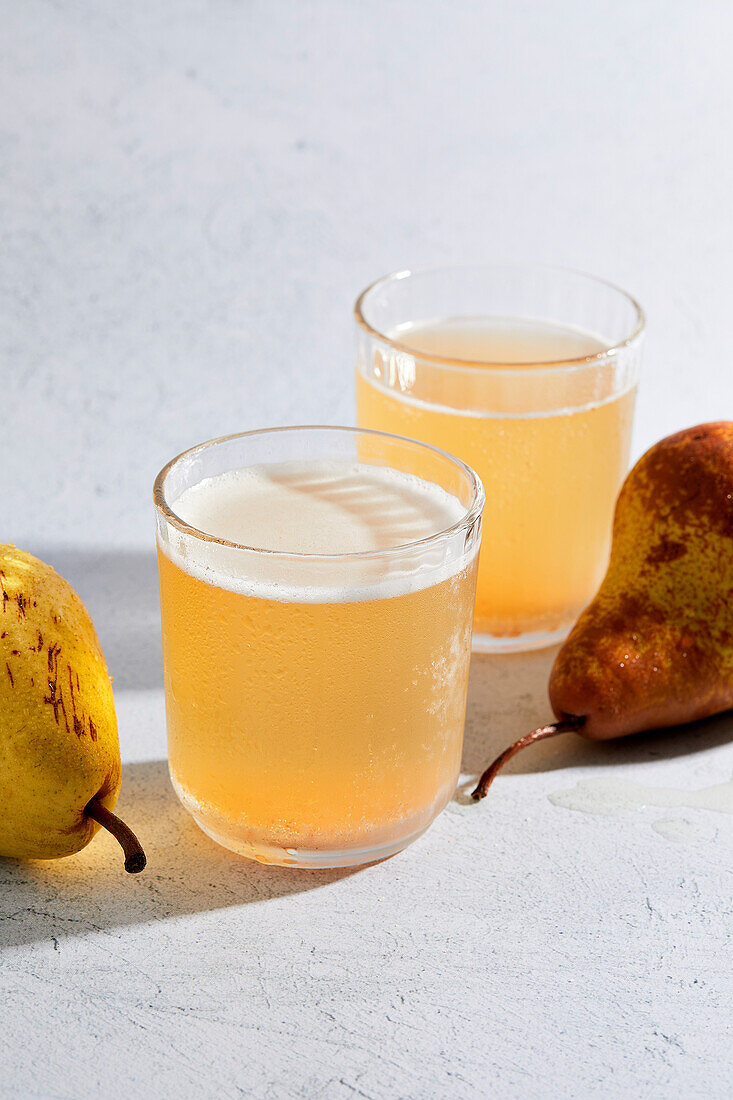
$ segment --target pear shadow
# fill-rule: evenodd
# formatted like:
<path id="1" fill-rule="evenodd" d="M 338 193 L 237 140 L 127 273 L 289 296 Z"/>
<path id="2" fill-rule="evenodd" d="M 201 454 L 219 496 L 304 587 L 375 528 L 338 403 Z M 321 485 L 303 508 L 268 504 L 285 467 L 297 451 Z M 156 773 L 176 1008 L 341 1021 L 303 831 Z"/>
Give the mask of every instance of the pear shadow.
<path id="1" fill-rule="evenodd" d="M 477 778 L 498 754 L 520 737 L 555 719 L 546 693 L 549 676 L 559 646 L 548 649 L 518 654 L 472 654 L 461 772 L 472 777 L 469 782 L 461 782 L 455 796 L 457 802 L 467 804 Z M 501 774 L 531 774 L 575 767 L 641 763 L 667 759 L 703 752 L 733 740 L 733 710 L 683 726 L 656 730 L 602 742 L 596 742 L 568 733 L 532 745 L 511 760 Z"/>
<path id="2" fill-rule="evenodd" d="M 76 549 L 33 546 L 31 552 L 49 564 L 69 582 L 79 594 L 94 622 L 116 690 L 135 689 L 154 689 L 162 687 L 163 679 L 159 600 L 156 557 L 154 551 Z"/>
<path id="3" fill-rule="evenodd" d="M 350 868 L 311 871 L 263 865 L 230 852 L 214 843 L 196 825 L 180 804 L 171 787 L 166 761 L 123 765 L 122 793 L 116 809 L 135 831 L 147 852 L 148 866 L 139 876 L 124 872 L 122 853 L 114 839 L 101 831 L 81 853 L 60 860 L 24 862 L 0 858 L 0 950 L 41 941 L 57 943 L 58 939 L 270 900 L 332 885 L 364 868 Z"/>

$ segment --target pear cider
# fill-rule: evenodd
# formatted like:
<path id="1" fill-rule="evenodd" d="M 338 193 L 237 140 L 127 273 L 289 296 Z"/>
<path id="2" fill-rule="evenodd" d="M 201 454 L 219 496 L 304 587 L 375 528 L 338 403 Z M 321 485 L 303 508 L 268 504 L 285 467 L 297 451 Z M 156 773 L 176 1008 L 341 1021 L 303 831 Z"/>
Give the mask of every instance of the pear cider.
<path id="1" fill-rule="evenodd" d="M 538 648 L 561 641 L 601 583 L 608 561 L 614 503 L 627 467 L 644 317 L 634 300 L 611 284 L 565 269 L 525 265 L 484 265 L 395 273 L 374 282 L 356 301 L 356 407 L 359 426 L 394 432 L 444 448 L 475 468 L 486 490 L 485 529 L 479 568 L 473 647 L 491 651 Z"/>
<path id="2" fill-rule="evenodd" d="M 359 461 L 335 458 L 277 463 L 229 470 L 201 479 L 170 501 L 176 517 L 215 541 L 158 536 L 170 771 L 177 794 L 204 830 L 228 847 L 265 862 L 326 866 L 363 862 L 398 849 L 423 830 L 451 798 L 459 771 L 468 672 L 478 543 L 476 536 L 447 557 L 430 539 L 463 523 L 467 509 L 454 494 L 413 474 Z"/>
<path id="3" fill-rule="evenodd" d="M 527 417 L 507 409 L 505 415 L 483 415 L 471 405 L 471 385 L 457 378 L 450 379 L 452 407 L 441 403 L 440 386 L 416 399 L 361 372 L 357 376 L 357 416 L 360 426 L 387 430 L 430 442 L 459 455 L 480 474 L 487 491 L 485 518 L 487 535 L 482 548 L 476 604 L 476 630 L 491 635 L 519 636 L 534 631 L 552 633 L 579 613 L 597 590 L 607 565 L 614 501 L 627 467 L 635 390 Z M 533 362 L 593 356 L 604 348 L 603 342 L 591 334 L 555 325 L 508 319 L 428 323 L 402 332 L 399 339 L 417 352 L 461 360 L 510 363 L 529 371 Z M 586 383 L 578 378 L 578 392 Z M 538 386 L 549 384 L 538 377 Z"/>

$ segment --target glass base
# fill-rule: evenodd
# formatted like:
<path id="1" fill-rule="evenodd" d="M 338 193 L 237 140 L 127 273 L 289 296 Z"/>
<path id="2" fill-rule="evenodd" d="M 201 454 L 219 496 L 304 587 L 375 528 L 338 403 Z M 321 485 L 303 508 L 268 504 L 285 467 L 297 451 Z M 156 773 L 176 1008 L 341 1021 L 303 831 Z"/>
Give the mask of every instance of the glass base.
<path id="1" fill-rule="evenodd" d="M 196 814 L 192 813 L 194 819 L 203 832 L 220 845 L 237 854 L 264 864 L 313 870 L 352 867 L 376 862 L 395 855 L 420 837 L 426 830 L 428 825 L 410 835 L 378 846 L 336 850 L 327 850 L 275 847 L 242 840 L 233 834 L 220 832 Z"/>
<path id="2" fill-rule="evenodd" d="M 572 628 L 574 619 L 553 630 L 530 632 L 514 635 L 495 635 L 478 631 L 474 631 L 472 639 L 472 651 L 479 653 L 507 653 L 537 650 L 557 645 L 566 639 Z"/>
<path id="3" fill-rule="evenodd" d="M 320 847 L 296 847 L 272 842 L 273 838 L 260 839 L 257 829 L 231 821 L 191 795 L 170 772 L 171 783 L 180 802 L 202 831 L 219 845 L 237 854 L 264 864 L 307 869 L 327 869 L 353 867 L 380 861 L 396 854 L 420 838 L 449 802 L 455 792 L 458 776 L 457 772 L 441 789 L 431 805 L 405 819 L 375 830 L 372 843 L 339 848 L 328 846 L 327 842 Z M 362 841 L 369 839 L 362 835 Z"/>

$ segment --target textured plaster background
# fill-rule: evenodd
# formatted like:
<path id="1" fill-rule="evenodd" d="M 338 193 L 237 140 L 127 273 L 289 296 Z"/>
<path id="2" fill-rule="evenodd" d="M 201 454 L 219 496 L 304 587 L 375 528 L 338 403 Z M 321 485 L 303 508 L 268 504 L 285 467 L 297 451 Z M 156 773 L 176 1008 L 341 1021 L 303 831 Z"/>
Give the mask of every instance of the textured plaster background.
<path id="1" fill-rule="evenodd" d="M 215 434 L 276 423 L 352 421 L 350 306 L 361 286 L 394 267 L 487 258 L 535 259 L 588 269 L 628 287 L 648 309 L 649 330 L 634 449 L 691 422 L 731 415 L 730 297 L 733 284 L 730 5 L 664 0 L 470 2 L 170 0 L 124 6 L 111 0 L 0 0 L 0 316 L 2 537 L 44 555 L 78 587 L 95 618 L 115 678 L 125 770 L 120 806 L 148 844 L 149 869 L 136 880 L 125 876 L 111 838 L 57 865 L 0 863 L 0 1094 L 10 1097 L 254 1096 L 259 1097 L 728 1097 L 733 1090 L 731 952 L 733 818 L 700 810 L 639 810 L 620 817 L 593 817 L 552 805 L 546 796 L 589 776 L 627 777 L 650 786 L 704 788 L 733 774 L 732 720 L 715 719 L 696 730 L 601 747 L 559 738 L 516 760 L 480 807 L 458 797 L 421 842 L 389 862 L 357 872 L 306 874 L 251 865 L 215 847 L 179 810 L 167 781 L 150 490 L 155 472 L 176 451 Z M 549 716 L 544 688 L 553 653 L 474 660 L 464 771 L 474 776 L 498 746 Z M 686 821 L 668 840 L 650 827 L 664 817 Z"/>

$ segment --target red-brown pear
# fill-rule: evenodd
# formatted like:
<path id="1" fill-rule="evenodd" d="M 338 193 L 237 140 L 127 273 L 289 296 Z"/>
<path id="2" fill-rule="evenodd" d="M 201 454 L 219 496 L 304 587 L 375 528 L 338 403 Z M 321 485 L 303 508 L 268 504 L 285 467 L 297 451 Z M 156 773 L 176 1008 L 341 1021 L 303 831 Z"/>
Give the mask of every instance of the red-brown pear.
<path id="1" fill-rule="evenodd" d="M 554 662 L 549 685 L 550 702 L 558 721 L 525 736 L 507 749 L 485 772 L 472 796 L 482 799 L 498 771 L 514 754 L 535 741 L 570 730 L 592 740 L 603 740 L 663 727 L 684 724 L 733 707 L 733 422 L 722 421 L 690 428 L 667 437 L 651 448 L 629 473 L 616 503 L 610 564 L 598 594 L 581 615 Z"/>

